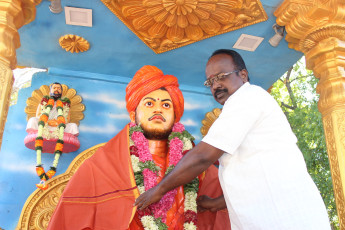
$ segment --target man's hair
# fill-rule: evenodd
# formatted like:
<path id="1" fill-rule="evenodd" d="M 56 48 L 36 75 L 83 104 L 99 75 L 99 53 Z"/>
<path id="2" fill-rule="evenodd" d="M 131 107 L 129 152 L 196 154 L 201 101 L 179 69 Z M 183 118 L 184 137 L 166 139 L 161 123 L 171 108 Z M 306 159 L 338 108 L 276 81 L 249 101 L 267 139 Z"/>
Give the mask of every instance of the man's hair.
<path id="1" fill-rule="evenodd" d="M 221 54 L 225 54 L 231 56 L 235 65 L 238 70 L 242 70 L 244 69 L 248 71 L 247 69 L 244 61 L 239 53 L 233 50 L 227 49 L 219 49 L 215 51 L 214 51 L 210 57 L 209 58 L 209 59 L 216 55 Z M 249 76 L 248 74 L 248 82 L 250 81 Z"/>
<path id="2" fill-rule="evenodd" d="M 58 84 L 56 85 L 60 85 L 61 89 L 61 94 L 63 92 L 63 88 L 61 84 L 59 82 L 55 82 L 51 84 L 50 83 L 49 89 L 50 87 L 50 91 L 52 89 L 53 85 Z"/>

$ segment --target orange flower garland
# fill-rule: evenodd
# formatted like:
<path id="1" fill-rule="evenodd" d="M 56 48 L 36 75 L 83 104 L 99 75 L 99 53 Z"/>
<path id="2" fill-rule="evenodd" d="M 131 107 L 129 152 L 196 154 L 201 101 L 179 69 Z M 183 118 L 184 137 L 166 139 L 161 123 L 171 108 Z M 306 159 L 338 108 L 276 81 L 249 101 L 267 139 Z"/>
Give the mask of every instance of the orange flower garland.
<path id="1" fill-rule="evenodd" d="M 35 143 L 35 147 L 37 158 L 36 174 L 39 176 L 41 180 L 39 184 L 36 184 L 37 187 L 43 190 L 47 189 L 49 187 L 44 183 L 55 175 L 59 159 L 63 151 L 64 142 L 63 140 L 65 125 L 66 121 L 63 115 L 63 106 L 65 105 L 70 106 L 70 102 L 69 99 L 65 98 L 63 100 L 59 99 L 56 101 L 56 105 L 58 112 L 58 117 L 57 117 L 59 133 L 57 142 L 55 148 L 55 155 L 54 159 L 53 166 L 51 166 L 49 171 L 45 172 L 41 162 L 41 155 L 43 147 L 43 139 L 42 135 L 43 133 L 43 129 L 49 119 L 49 114 L 54 106 L 55 102 L 53 97 L 44 96 L 41 102 L 41 106 L 45 106 L 43 114 L 40 116 L 38 124 L 38 131 Z"/>
<path id="2" fill-rule="evenodd" d="M 65 123 L 65 118 L 62 116 L 58 116 L 57 119 L 58 123 L 61 124 L 65 124 L 66 122 Z"/>
<path id="3" fill-rule="evenodd" d="M 63 102 L 60 100 L 59 99 L 56 103 L 57 107 L 63 107 Z"/>
<path id="4" fill-rule="evenodd" d="M 55 149 L 55 151 L 59 151 L 62 152 L 63 148 L 63 144 L 61 143 L 57 143 Z"/>
<path id="5" fill-rule="evenodd" d="M 54 98 L 50 98 L 48 101 L 48 105 L 54 106 L 54 102 L 55 102 Z"/>
<path id="6" fill-rule="evenodd" d="M 49 117 L 48 116 L 47 114 L 42 114 L 40 117 L 40 121 L 43 121 L 45 124 L 47 122 Z"/>
<path id="7" fill-rule="evenodd" d="M 43 147 L 43 140 L 39 139 L 36 139 L 35 144 L 35 148 L 38 147 Z"/>

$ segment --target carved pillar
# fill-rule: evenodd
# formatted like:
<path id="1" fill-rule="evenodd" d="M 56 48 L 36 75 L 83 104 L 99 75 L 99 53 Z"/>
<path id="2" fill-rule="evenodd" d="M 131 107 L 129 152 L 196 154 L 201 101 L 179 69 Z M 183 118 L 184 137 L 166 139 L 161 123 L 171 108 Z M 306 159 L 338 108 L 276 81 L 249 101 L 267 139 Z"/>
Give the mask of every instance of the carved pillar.
<path id="1" fill-rule="evenodd" d="M 20 40 L 19 35 L 17 30 L 25 24 L 29 23 L 34 19 L 36 11 L 34 1 L 32 0 L 0 0 L 0 148 L 1 148 L 3 132 L 6 121 L 9 105 L 10 95 L 13 83 L 13 77 L 11 69 L 14 69 L 16 65 L 16 49 L 20 47 Z"/>
<path id="2" fill-rule="evenodd" d="M 9 67 L 9 66 L 0 61 L 0 148 L 1 148 L 3 132 L 4 132 L 4 127 L 6 122 L 7 114 L 9 106 L 9 102 L 13 81 L 12 71 Z"/>
<path id="3" fill-rule="evenodd" d="M 323 122 L 334 189 L 338 215 L 340 222 L 340 229 L 345 230 L 345 69 L 345 4 L 344 0 L 301 0 L 297 1 L 291 0 L 285 0 L 275 13 L 278 25 L 285 26 L 287 33 L 286 39 L 289 43 L 289 47 L 305 53 L 307 68 L 313 70 L 315 76 L 320 80 L 317 87 L 317 91 L 320 95 L 318 106 L 323 118 Z"/>

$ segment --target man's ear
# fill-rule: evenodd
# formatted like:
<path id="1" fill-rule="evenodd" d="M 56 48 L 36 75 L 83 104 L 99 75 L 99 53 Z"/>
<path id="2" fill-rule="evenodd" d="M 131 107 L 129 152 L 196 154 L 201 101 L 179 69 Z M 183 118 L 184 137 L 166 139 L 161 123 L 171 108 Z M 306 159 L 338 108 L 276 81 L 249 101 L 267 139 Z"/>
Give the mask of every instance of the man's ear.
<path id="1" fill-rule="evenodd" d="M 240 77 L 242 78 L 243 82 L 244 83 L 248 82 L 248 71 L 245 69 L 244 69 L 240 71 Z"/>
<path id="2" fill-rule="evenodd" d="M 131 111 L 129 114 L 131 122 L 135 123 L 135 111 Z"/>

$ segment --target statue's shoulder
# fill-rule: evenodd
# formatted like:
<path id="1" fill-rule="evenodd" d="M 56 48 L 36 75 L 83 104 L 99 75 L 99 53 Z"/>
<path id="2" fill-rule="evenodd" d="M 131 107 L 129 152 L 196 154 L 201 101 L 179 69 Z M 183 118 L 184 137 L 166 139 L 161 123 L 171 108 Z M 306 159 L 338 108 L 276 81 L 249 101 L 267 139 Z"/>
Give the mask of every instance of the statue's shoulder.
<path id="1" fill-rule="evenodd" d="M 71 107 L 71 103 L 70 99 L 66 97 L 64 97 L 60 98 L 60 99 L 62 103 L 64 108 L 69 107 L 67 108 Z"/>
<path id="2" fill-rule="evenodd" d="M 48 103 L 49 97 L 50 96 L 46 95 L 42 97 L 40 104 L 43 105 Z"/>
<path id="3" fill-rule="evenodd" d="M 71 103 L 70 99 L 66 97 L 62 97 L 61 100 L 62 102 L 70 104 Z"/>

